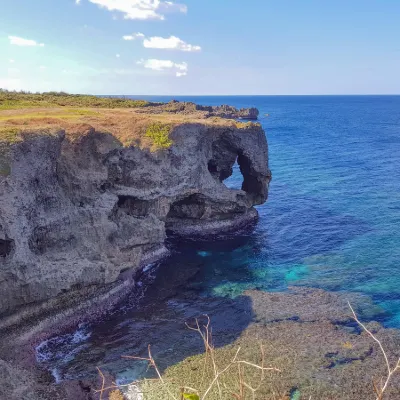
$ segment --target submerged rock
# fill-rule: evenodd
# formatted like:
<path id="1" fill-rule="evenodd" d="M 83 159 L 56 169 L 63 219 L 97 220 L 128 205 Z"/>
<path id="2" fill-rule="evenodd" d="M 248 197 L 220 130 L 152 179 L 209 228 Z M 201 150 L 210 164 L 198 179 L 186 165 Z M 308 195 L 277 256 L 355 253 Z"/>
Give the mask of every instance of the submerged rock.
<path id="1" fill-rule="evenodd" d="M 154 152 L 135 146 L 125 147 L 112 135 L 86 126 L 84 133 L 72 138 L 62 130 L 52 135 L 29 134 L 10 147 L 10 174 L 0 177 L 0 316 L 10 315 L 23 306 L 34 304 L 44 309 L 43 302 L 52 300 L 51 307 L 63 304 L 67 293 L 85 293 L 86 288 L 100 287 L 116 282 L 124 271 L 132 271 L 166 253 L 164 245 L 167 229 L 176 234 L 208 235 L 234 229 L 256 219 L 257 213 L 253 206 L 266 202 L 271 174 L 268 168 L 268 146 L 263 128 L 256 124 L 240 124 L 232 123 L 196 123 L 184 122 L 175 124 L 170 136 L 173 142 L 172 147 Z M 232 168 L 237 159 L 243 176 L 242 190 L 230 190 L 222 182 L 232 174 Z"/>

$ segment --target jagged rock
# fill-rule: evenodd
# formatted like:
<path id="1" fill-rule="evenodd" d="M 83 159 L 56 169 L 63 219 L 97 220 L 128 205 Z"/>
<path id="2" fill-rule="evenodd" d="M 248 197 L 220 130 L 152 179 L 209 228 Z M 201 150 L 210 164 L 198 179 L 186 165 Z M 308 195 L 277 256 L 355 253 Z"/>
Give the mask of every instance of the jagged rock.
<path id="1" fill-rule="evenodd" d="M 171 137 L 174 143 L 171 148 L 153 153 L 136 147 L 124 147 L 110 134 L 89 129 L 77 139 L 71 140 L 62 130 L 55 135 L 26 135 L 23 141 L 12 145 L 10 160 L 11 173 L 0 178 L 0 315 L 13 314 L 19 307 L 34 303 L 38 304 L 64 294 L 95 285 L 102 286 L 117 281 L 123 271 L 134 270 L 165 252 L 166 228 L 177 234 L 207 234 L 233 229 L 257 218 L 257 213 L 252 206 L 266 202 L 271 174 L 268 168 L 268 149 L 264 130 L 257 124 L 228 125 L 189 123 L 182 123 L 174 128 Z M 242 190 L 230 190 L 222 181 L 232 174 L 232 167 L 237 158 L 244 178 Z"/>
<path id="2" fill-rule="evenodd" d="M 170 113 L 196 116 L 198 118 L 204 118 L 217 117 L 231 119 L 242 119 L 257 120 L 258 118 L 259 112 L 257 108 L 247 108 L 238 109 L 230 105 L 212 106 L 204 106 L 196 104 L 192 102 L 181 102 L 173 100 L 166 104 L 158 104 L 150 106 L 145 109 L 136 111 L 139 113 L 154 114 Z"/>
<path id="3" fill-rule="evenodd" d="M 251 108 L 247 109 L 243 108 L 244 109 L 240 109 L 239 112 L 238 117 L 244 119 L 249 119 L 254 120 L 258 119 L 259 111 L 257 108 Z"/>

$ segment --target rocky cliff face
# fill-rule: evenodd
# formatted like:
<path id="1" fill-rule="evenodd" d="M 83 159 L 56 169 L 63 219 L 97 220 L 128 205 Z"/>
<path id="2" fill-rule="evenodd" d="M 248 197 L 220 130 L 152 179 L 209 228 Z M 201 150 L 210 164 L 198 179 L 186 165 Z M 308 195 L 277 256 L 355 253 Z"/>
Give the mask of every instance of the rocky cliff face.
<path id="1" fill-rule="evenodd" d="M 33 303 L 39 303 L 87 287 L 100 286 L 116 281 L 124 270 L 135 269 L 163 253 L 167 230 L 179 234 L 209 234 L 234 228 L 256 218 L 257 214 L 253 206 L 264 202 L 267 198 L 270 177 L 267 142 L 262 128 L 257 124 L 227 125 L 195 123 L 183 123 L 175 127 L 171 135 L 173 144 L 169 149 L 153 152 L 135 147 L 124 147 L 113 135 L 89 129 L 77 140 L 73 141 L 61 130 L 55 135 L 26 135 L 23 141 L 12 145 L 9 150 L 10 172 L 0 176 L 0 316 L 12 313 L 22 306 Z M 242 190 L 229 190 L 222 181 L 230 176 L 236 159 L 244 178 Z"/>

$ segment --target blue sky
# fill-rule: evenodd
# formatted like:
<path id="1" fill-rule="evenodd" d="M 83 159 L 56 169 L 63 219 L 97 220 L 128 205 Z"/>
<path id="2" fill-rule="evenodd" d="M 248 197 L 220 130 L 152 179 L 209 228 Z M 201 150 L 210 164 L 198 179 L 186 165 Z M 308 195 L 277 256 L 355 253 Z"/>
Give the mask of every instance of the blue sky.
<path id="1" fill-rule="evenodd" d="M 157 95 L 280 94 L 400 94 L 400 1 L 396 0 L 180 0 L 176 2 L 157 0 L 2 0 L 0 17 L 0 87 L 36 91 L 61 90 L 75 93 Z"/>

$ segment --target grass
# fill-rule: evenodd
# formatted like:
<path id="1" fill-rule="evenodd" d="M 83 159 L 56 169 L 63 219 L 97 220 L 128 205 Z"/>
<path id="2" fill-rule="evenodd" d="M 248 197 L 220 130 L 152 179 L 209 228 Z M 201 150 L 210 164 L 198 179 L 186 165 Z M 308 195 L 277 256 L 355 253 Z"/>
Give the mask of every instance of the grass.
<path id="1" fill-rule="evenodd" d="M 11 123 L 17 120 L 30 120 L 39 119 L 45 117 L 49 117 L 57 119 L 78 119 L 83 116 L 93 116 L 100 115 L 100 113 L 92 110 L 86 109 L 60 109 L 55 112 L 47 111 L 28 112 L 20 113 L 13 115 L 0 115 L 0 121 L 7 121 Z"/>
<path id="2" fill-rule="evenodd" d="M 169 136 L 172 129 L 171 125 L 158 122 L 154 122 L 149 125 L 146 130 L 145 137 L 151 139 L 152 142 L 155 149 L 166 149 L 170 147 L 173 143 Z"/>
<path id="3" fill-rule="evenodd" d="M 234 120 L 218 118 L 203 119 L 197 114 L 154 113 L 154 107 L 148 107 L 161 105 L 157 103 L 150 103 L 145 101 L 114 98 L 104 98 L 88 95 L 72 95 L 65 93 L 50 92 L 45 93 L 12 92 L 0 90 L 0 143 L 11 145 L 16 142 L 22 140 L 23 134 L 48 134 L 50 130 L 55 131 L 63 130 L 71 141 L 75 141 L 94 129 L 100 133 L 112 135 L 120 145 L 125 147 L 134 146 L 153 151 L 166 150 L 172 146 L 171 134 L 175 127 L 185 124 L 200 124 L 215 127 L 234 129 L 251 129 L 255 127 L 261 128 L 259 124 L 238 122 Z M 179 109 L 182 105 L 178 103 L 171 105 Z"/>
<path id="4" fill-rule="evenodd" d="M 102 385 L 97 392 L 100 400 L 112 399 L 111 395 L 116 389 L 122 398 L 126 387 L 130 390 L 135 387 L 135 393 L 141 393 L 143 400 L 291 400 L 311 400 L 364 399 L 387 400 L 396 398 L 397 388 L 399 383 L 400 359 L 388 354 L 382 343 L 366 325 L 360 322 L 349 303 L 353 319 L 362 328 L 363 334 L 353 333 L 352 342 L 340 342 L 340 334 L 335 332 L 338 345 L 350 350 L 359 345 L 357 338 L 367 346 L 369 357 L 375 352 L 368 338 L 376 343 L 375 350 L 378 351 L 377 364 L 369 364 L 358 358 L 350 359 L 341 367 L 332 368 L 313 360 L 316 355 L 312 348 L 307 347 L 307 353 L 299 346 L 304 338 L 299 334 L 298 341 L 285 347 L 260 339 L 258 347 L 253 336 L 241 338 L 234 343 L 218 349 L 214 347 L 209 317 L 202 317 L 202 322 L 196 319 L 195 326 L 186 326 L 200 335 L 205 347 L 205 352 L 199 355 L 191 356 L 161 373 L 149 347 L 147 357 L 123 356 L 123 358 L 147 362 L 149 368 L 154 371 L 154 379 L 145 379 L 119 386 L 112 382 L 108 387 L 106 377 L 98 367 Z M 323 347 L 321 353 L 325 358 L 337 353 L 325 353 L 328 348 Z M 375 376 L 368 385 L 364 379 Z M 315 338 L 309 342 L 318 347 Z M 282 334 L 282 325 L 278 330 Z"/>
<path id="5" fill-rule="evenodd" d="M 3 144 L 12 144 L 21 141 L 22 139 L 20 135 L 20 129 L 15 127 L 1 127 L 0 125 L 0 145 Z"/>
<path id="6" fill-rule="evenodd" d="M 102 108 L 107 108 L 111 109 L 118 108 L 140 108 L 152 105 L 150 102 L 142 100 L 134 100 L 121 98 L 101 97 L 91 95 L 69 94 L 62 92 L 30 93 L 28 92 L 11 92 L 6 90 L 0 89 L 0 110 L 10 110 L 37 107 L 51 108 L 56 106 L 63 107 L 79 107 Z"/>

